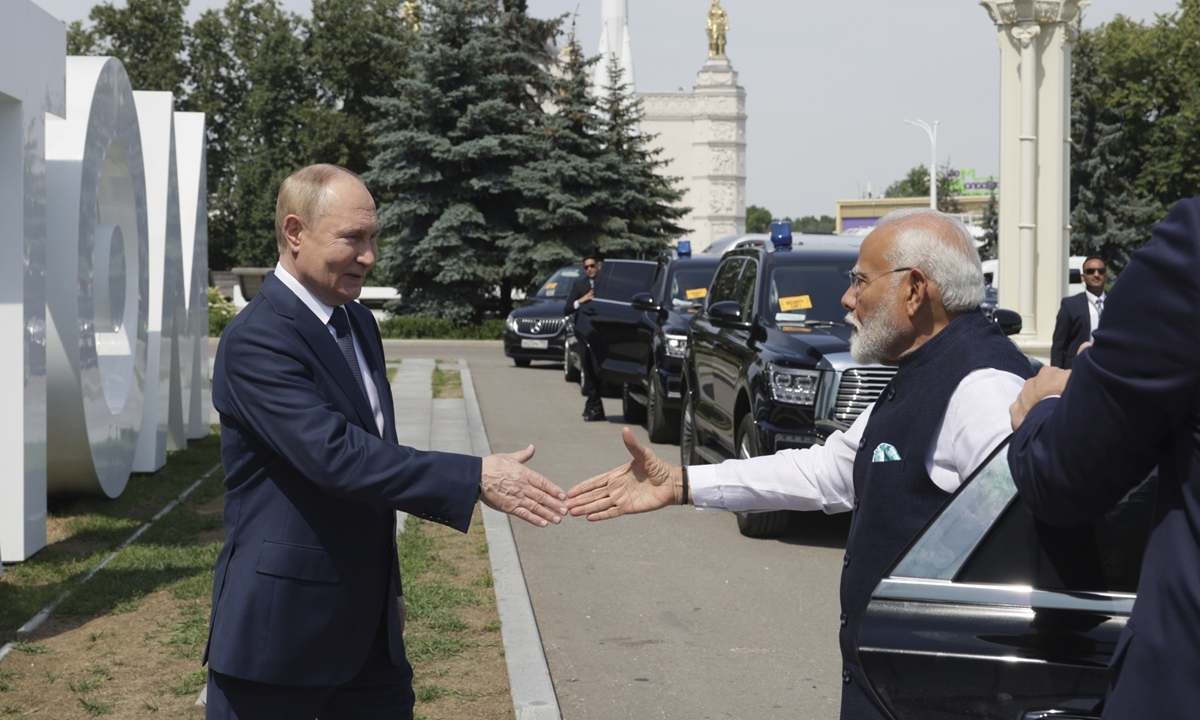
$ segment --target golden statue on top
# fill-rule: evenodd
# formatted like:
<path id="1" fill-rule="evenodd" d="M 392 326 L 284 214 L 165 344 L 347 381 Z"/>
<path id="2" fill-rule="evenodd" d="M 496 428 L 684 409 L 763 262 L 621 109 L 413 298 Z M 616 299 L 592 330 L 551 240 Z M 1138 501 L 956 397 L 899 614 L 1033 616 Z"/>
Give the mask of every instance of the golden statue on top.
<path id="1" fill-rule="evenodd" d="M 720 0 L 712 0 L 712 4 L 708 13 L 707 30 L 709 41 L 709 58 L 726 58 L 725 52 L 726 42 L 726 34 L 729 29 L 729 25 L 726 12 L 720 5 Z"/>
<path id="2" fill-rule="evenodd" d="M 419 32 L 420 28 L 421 3 L 417 0 L 406 0 L 402 6 L 401 17 L 403 26 L 414 32 Z"/>

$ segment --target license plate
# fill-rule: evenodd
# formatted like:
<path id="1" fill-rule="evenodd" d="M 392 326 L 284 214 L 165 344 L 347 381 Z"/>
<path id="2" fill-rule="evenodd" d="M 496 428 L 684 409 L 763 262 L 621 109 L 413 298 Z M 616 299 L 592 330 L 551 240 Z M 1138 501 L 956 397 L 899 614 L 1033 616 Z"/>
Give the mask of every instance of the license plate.
<path id="1" fill-rule="evenodd" d="M 547 340 L 522 339 L 521 346 L 524 349 L 548 349 L 549 344 Z"/>

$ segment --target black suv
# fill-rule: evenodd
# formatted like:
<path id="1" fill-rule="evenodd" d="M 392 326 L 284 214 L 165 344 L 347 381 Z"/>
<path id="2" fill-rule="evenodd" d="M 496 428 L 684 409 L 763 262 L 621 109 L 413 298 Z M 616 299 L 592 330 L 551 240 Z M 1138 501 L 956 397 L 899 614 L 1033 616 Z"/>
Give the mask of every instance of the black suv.
<path id="1" fill-rule="evenodd" d="M 841 299 L 849 284 L 847 274 L 857 260 L 857 251 L 851 248 L 807 246 L 784 250 L 767 243 L 762 247 L 739 248 L 724 254 L 709 290 L 705 307 L 693 320 L 684 362 L 684 381 L 680 439 L 683 464 L 693 464 L 774 453 L 785 448 L 803 448 L 822 443 L 833 431 L 846 429 L 877 398 L 897 368 L 856 365 L 849 354 L 850 327 L 845 324 Z M 739 529 L 747 536 L 770 537 L 783 533 L 791 513 L 787 511 L 738 514 Z"/>
<path id="2" fill-rule="evenodd" d="M 582 265 L 574 264 L 562 267 L 550 276 L 533 297 L 524 300 L 508 315 L 504 337 L 504 351 L 506 356 L 512 358 L 518 367 L 527 367 L 532 360 L 559 361 L 563 356 L 566 333 L 563 312 L 565 299 L 573 283 L 583 274 Z"/>
<path id="3" fill-rule="evenodd" d="M 659 257 L 650 292 L 633 295 L 631 306 L 642 313 L 637 318 L 637 339 L 646 349 L 646 364 L 639 368 L 637 378 L 623 385 L 623 411 L 627 422 L 645 422 L 650 440 L 654 442 L 674 442 L 678 440 L 683 358 L 686 350 L 688 328 L 696 312 L 703 307 L 709 286 L 720 260 L 719 256 L 704 255 L 692 257 L 689 246 L 663 251 Z"/>

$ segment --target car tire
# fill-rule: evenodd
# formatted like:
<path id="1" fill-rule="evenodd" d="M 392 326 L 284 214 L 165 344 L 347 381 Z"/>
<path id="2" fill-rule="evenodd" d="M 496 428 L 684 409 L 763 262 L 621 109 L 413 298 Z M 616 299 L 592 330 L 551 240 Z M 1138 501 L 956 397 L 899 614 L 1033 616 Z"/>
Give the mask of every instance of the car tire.
<path id="1" fill-rule="evenodd" d="M 524 368 L 531 366 L 531 360 L 527 358 L 513 358 L 513 361 L 516 367 Z"/>
<path id="2" fill-rule="evenodd" d="M 683 394 L 683 407 L 680 414 L 680 440 L 681 462 L 685 466 L 705 464 L 704 460 L 696 453 L 696 437 L 694 404 L 689 393 L 685 387 Z"/>
<path id="3" fill-rule="evenodd" d="M 580 373 L 580 394 L 586 397 L 589 393 L 591 388 L 591 380 L 589 374 L 582 372 L 582 365 L 590 362 L 590 358 L 586 349 L 581 349 L 579 357 L 581 368 Z"/>
<path id="4" fill-rule="evenodd" d="M 644 424 L 646 417 L 646 407 L 631 396 L 630 387 L 628 383 L 622 386 L 621 394 L 623 417 L 625 423 L 634 424 Z"/>
<path id="5" fill-rule="evenodd" d="M 650 441 L 657 443 L 675 443 L 679 441 L 680 421 L 679 412 L 664 407 L 664 398 L 661 392 L 656 368 L 651 367 L 649 377 L 649 385 L 647 389 L 646 416 L 646 425 Z"/>
<path id="6" fill-rule="evenodd" d="M 754 538 L 772 538 L 780 536 L 787 529 L 792 512 L 784 510 L 752 513 L 736 512 L 737 524 L 742 535 Z M 758 443 L 752 415 L 748 414 L 738 423 L 737 444 L 739 458 L 757 457 L 761 454 Z"/>

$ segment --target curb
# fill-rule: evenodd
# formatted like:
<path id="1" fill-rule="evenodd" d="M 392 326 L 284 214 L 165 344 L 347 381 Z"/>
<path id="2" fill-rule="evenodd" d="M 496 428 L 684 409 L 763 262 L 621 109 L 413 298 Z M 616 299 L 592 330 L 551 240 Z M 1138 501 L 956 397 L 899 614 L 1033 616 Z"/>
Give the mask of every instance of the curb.
<path id="1" fill-rule="evenodd" d="M 509 516 L 484 505 L 482 509 L 507 666 L 516 720 L 561 720 L 561 713 L 553 685 L 511 527 Z M 462 384 L 472 447 L 476 455 L 488 456 L 491 450 L 466 359 L 460 360 Z"/>

